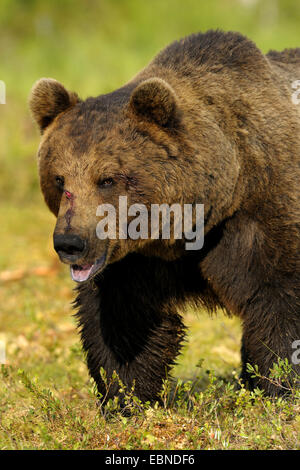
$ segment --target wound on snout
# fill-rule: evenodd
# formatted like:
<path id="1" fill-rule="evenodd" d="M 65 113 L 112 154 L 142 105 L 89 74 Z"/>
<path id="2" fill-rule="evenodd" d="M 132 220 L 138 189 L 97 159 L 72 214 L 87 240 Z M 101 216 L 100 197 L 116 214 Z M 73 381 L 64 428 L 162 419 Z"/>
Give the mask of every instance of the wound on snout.
<path id="1" fill-rule="evenodd" d="M 65 215 L 65 219 L 67 223 L 67 230 L 70 229 L 71 220 L 74 214 L 73 206 L 74 204 L 74 195 L 70 192 L 66 190 L 64 190 L 65 195 L 68 201 L 70 201 L 70 206 L 68 210 L 66 211 Z"/>
<path id="2" fill-rule="evenodd" d="M 71 192 L 70 194 L 70 192 L 66 190 L 64 191 L 67 199 L 72 200 L 73 200 L 73 196 Z"/>

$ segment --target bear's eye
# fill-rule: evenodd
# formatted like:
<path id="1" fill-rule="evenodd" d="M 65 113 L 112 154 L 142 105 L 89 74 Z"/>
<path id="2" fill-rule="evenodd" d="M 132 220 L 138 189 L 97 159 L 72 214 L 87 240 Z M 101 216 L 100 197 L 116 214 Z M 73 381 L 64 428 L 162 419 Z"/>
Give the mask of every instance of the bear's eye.
<path id="1" fill-rule="evenodd" d="M 56 184 L 59 189 L 63 189 L 64 185 L 64 178 L 60 176 L 56 176 L 55 179 Z"/>
<path id="2" fill-rule="evenodd" d="M 105 178 L 99 181 L 98 185 L 102 188 L 106 188 L 111 186 L 115 183 L 114 182 L 113 178 L 109 177 L 110 178 Z"/>

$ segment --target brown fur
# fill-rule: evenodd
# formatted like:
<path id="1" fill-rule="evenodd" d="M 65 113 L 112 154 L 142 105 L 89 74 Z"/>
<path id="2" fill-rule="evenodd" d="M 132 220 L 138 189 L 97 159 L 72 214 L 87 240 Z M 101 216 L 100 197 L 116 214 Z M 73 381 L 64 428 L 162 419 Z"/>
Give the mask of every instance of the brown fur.
<path id="1" fill-rule="evenodd" d="M 115 368 L 127 385 L 137 382 L 137 392 L 143 400 L 156 397 L 164 375 L 177 355 L 184 330 L 176 308 L 186 301 L 200 302 L 212 309 L 219 305 L 241 318 L 244 330 L 242 349 L 243 368 L 242 377 L 247 381 L 246 362 L 255 363 L 266 376 L 277 356 L 291 358 L 293 341 L 300 338 L 300 107 L 292 103 L 292 82 L 300 78 L 300 49 L 290 50 L 263 55 L 253 43 L 239 34 L 210 31 L 205 34 L 193 35 L 171 44 L 126 85 L 110 94 L 81 101 L 55 81 L 41 80 L 34 86 L 30 101 L 31 110 L 43 133 L 39 151 L 39 166 L 42 190 L 49 208 L 58 217 L 55 234 L 73 233 L 89 240 L 89 249 L 77 263 L 90 263 L 107 252 L 105 270 L 92 281 L 80 287 L 77 303 L 84 347 L 87 351 L 89 369 L 101 392 L 103 388 L 98 369 L 103 366 L 111 373 Z M 128 205 L 142 201 L 148 207 L 154 203 L 205 203 L 205 244 L 201 252 L 186 253 L 181 242 L 173 240 L 99 240 L 96 236 L 96 207 L 105 201 L 117 206 L 119 195 L 128 195 Z M 64 189 L 74 194 L 71 221 L 66 215 L 71 203 L 55 182 L 55 176 L 64 176 Z M 269 381 L 259 384 L 272 394 L 279 392 Z M 114 185 L 102 187 L 101 182 L 106 178 L 114 178 Z M 110 314 L 115 323 L 109 324 Z M 293 367 L 299 374 L 299 365 Z"/>

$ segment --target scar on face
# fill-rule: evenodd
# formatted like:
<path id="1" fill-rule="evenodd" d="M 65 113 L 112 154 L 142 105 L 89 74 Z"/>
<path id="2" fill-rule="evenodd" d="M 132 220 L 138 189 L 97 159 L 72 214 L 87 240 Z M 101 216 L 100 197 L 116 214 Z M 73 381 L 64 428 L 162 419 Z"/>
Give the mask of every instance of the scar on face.
<path id="1" fill-rule="evenodd" d="M 68 209 L 65 214 L 65 219 L 67 223 L 67 230 L 70 229 L 70 226 L 72 218 L 74 214 L 74 194 L 68 191 L 69 190 L 64 190 L 64 195 L 65 193 L 66 199 L 70 202 L 70 206 Z"/>

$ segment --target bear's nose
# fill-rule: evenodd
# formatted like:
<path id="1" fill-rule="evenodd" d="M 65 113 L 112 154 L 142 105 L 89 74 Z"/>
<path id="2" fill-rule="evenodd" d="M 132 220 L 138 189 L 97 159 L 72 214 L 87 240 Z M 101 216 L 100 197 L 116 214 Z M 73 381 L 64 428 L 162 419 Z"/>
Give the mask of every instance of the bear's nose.
<path id="1" fill-rule="evenodd" d="M 83 254 L 87 246 L 87 240 L 83 239 L 77 235 L 71 234 L 54 234 L 53 239 L 54 244 L 54 248 L 62 260 L 73 262 L 77 261 Z"/>

